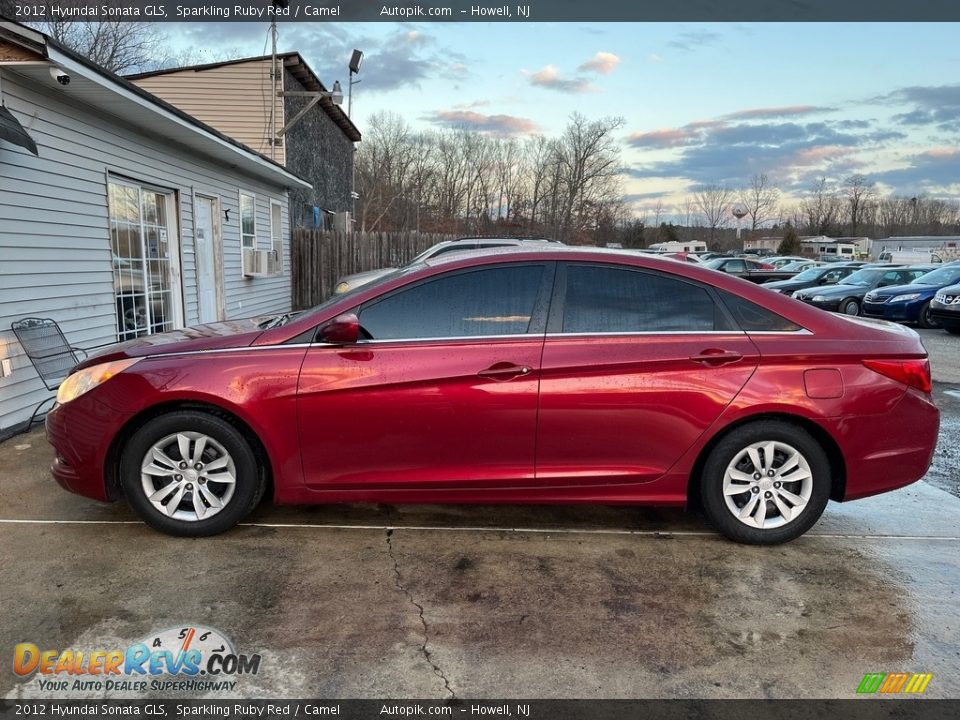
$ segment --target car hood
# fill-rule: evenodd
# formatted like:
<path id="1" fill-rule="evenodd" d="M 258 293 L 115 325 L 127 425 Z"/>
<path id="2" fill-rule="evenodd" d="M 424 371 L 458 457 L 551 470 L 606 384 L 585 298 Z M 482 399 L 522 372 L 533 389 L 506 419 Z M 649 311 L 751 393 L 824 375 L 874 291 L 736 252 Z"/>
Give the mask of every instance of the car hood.
<path id="1" fill-rule="evenodd" d="M 79 364 L 78 368 L 119 359 L 143 357 L 155 355 L 250 346 L 264 332 L 258 325 L 267 318 L 262 316 L 241 320 L 206 324 L 167 332 L 144 336 L 104 348 Z"/>
<path id="2" fill-rule="evenodd" d="M 934 293 L 942 287 L 938 285 L 920 284 L 911 284 L 888 286 L 871 291 L 872 296 L 880 298 L 888 298 L 899 294 L 916 293 Z"/>
<path id="3" fill-rule="evenodd" d="M 794 290 L 808 287 L 811 283 L 815 283 L 815 280 L 806 281 L 790 280 L 781 280 L 762 283 L 761 287 L 780 290 Z"/>
<path id="4" fill-rule="evenodd" d="M 836 297 L 863 294 L 871 290 L 871 288 L 858 285 L 849 285 L 837 284 L 839 285 L 820 286 L 803 291 L 805 296 L 821 295 L 827 297 Z"/>

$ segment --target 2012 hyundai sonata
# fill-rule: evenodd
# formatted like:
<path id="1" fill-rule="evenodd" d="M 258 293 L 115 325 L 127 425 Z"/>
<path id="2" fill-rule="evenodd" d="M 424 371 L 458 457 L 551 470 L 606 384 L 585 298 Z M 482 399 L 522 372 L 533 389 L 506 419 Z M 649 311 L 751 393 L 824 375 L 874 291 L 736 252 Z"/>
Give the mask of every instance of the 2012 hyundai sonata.
<path id="1" fill-rule="evenodd" d="M 223 532 L 245 518 L 269 487 L 275 503 L 573 503 L 699 505 L 719 531 L 738 542 L 770 544 L 794 539 L 815 524 L 829 500 L 846 501 L 898 488 L 923 477 L 931 461 L 939 425 L 926 353 L 914 331 L 885 323 L 832 315 L 742 280 L 687 264 L 634 253 L 552 248 L 454 256 L 407 268 L 304 312 L 263 323 L 236 321 L 146 337 L 110 348 L 84 362 L 60 387 L 57 407 L 47 416 L 47 434 L 57 453 L 51 472 L 67 490 L 103 501 L 124 497 L 148 525 L 171 534 L 197 536 Z"/>

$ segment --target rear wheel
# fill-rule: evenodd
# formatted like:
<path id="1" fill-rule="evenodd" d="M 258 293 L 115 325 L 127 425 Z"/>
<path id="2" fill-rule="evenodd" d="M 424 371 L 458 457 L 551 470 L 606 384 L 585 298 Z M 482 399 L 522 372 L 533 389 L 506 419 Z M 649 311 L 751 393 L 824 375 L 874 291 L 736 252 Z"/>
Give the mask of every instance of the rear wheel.
<path id="1" fill-rule="evenodd" d="M 854 316 L 858 316 L 860 313 L 860 303 L 855 299 L 847 299 L 841 303 L 840 307 L 843 314 Z"/>
<path id="2" fill-rule="evenodd" d="M 939 323 L 931 314 L 930 302 L 928 301 L 921 308 L 918 315 L 918 325 L 922 328 L 926 329 L 939 327 Z"/>
<path id="3" fill-rule="evenodd" d="M 815 524 L 822 514 L 829 498 L 831 481 L 830 464 L 822 448 L 808 432 L 788 422 L 769 420 L 754 422 L 736 429 L 718 443 L 707 458 L 700 482 L 704 508 L 711 523 L 730 540 L 750 544 L 776 544 L 796 539 Z"/>
<path id="4" fill-rule="evenodd" d="M 221 533 L 237 524 L 254 508 L 264 492 L 265 481 L 249 443 L 234 425 L 220 417 L 197 411 L 178 411 L 150 420 L 129 439 L 121 454 L 121 481 L 127 500 L 140 517 L 153 528 L 169 534 L 181 536 L 206 536 Z"/>

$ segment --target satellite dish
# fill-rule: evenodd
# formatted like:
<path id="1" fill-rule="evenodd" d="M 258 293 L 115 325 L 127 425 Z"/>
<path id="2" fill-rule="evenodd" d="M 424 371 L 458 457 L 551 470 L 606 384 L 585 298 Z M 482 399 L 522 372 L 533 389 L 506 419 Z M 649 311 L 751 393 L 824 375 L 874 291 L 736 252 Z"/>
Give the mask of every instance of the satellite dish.
<path id="1" fill-rule="evenodd" d="M 744 205 L 740 204 L 735 204 L 731 210 L 732 214 L 739 220 L 746 216 L 748 213 L 747 209 Z"/>

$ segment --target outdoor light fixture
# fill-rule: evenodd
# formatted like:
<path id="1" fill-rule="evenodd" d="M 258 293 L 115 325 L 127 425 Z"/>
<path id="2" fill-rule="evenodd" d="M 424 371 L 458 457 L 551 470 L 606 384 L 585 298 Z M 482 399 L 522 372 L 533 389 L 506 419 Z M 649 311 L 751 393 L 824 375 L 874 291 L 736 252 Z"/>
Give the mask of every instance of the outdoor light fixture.
<path id="1" fill-rule="evenodd" d="M 342 105 L 343 101 L 343 95 L 341 86 L 339 81 L 335 81 L 330 97 L 333 103 L 337 105 Z"/>
<path id="2" fill-rule="evenodd" d="M 351 75 L 359 73 L 363 59 L 363 52 L 357 49 L 354 49 L 349 64 L 349 68 Z"/>
<path id="3" fill-rule="evenodd" d="M 352 113 L 352 92 L 353 86 L 362 81 L 354 79 L 354 75 L 359 74 L 364 55 L 362 50 L 354 49 L 349 64 L 349 77 L 348 100 L 348 107 L 347 112 L 348 118 Z"/>

